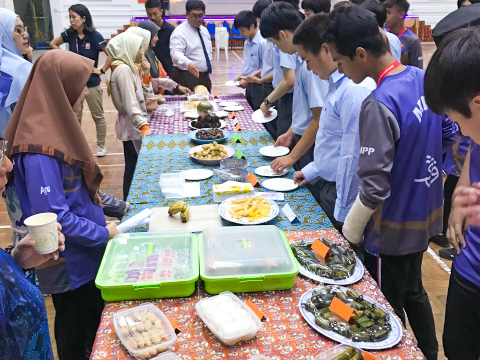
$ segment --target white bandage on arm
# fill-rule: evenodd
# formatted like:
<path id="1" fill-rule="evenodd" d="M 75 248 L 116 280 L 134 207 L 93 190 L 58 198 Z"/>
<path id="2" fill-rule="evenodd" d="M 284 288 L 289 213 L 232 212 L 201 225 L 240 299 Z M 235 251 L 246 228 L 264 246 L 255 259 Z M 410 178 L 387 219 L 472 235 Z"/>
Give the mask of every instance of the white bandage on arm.
<path id="1" fill-rule="evenodd" d="M 343 227 L 343 235 L 350 243 L 354 244 L 358 244 L 362 243 L 364 230 L 368 222 L 375 211 L 371 209 L 362 203 L 358 195 L 351 209 L 346 217 Z"/>

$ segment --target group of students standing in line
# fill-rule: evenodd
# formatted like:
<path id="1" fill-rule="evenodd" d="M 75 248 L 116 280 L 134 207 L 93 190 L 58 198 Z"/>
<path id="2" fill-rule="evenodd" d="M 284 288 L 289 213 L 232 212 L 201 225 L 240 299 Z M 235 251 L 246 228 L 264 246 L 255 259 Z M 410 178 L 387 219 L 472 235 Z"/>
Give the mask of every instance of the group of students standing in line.
<path id="1" fill-rule="evenodd" d="M 456 251 L 448 295 L 444 336 L 445 353 L 449 359 L 479 359 L 480 314 L 477 305 L 480 294 L 480 187 L 472 184 L 480 180 L 478 147 L 480 115 L 480 30 L 472 28 L 456 31 L 442 41 L 427 70 L 401 64 L 394 56 L 395 43 L 383 29 L 377 1 L 367 1 L 360 6 L 344 2 L 332 12 L 317 10 L 315 1 L 305 0 L 303 6 L 309 16 L 304 21 L 296 0 L 257 1 L 252 11 L 241 12 L 234 22 L 246 37 L 242 83 L 252 105 L 267 113 L 275 103 L 280 115 L 268 128 L 278 145 L 290 146 L 292 153 L 271 163 L 275 170 L 294 165 L 296 181 L 308 186 L 333 223 L 356 248 L 364 247 L 364 263 L 405 325 L 407 315 L 420 347 L 429 360 L 436 359 L 438 349 L 431 306 L 422 284 L 421 263 L 429 238 L 442 232 L 442 154 L 457 143 L 458 125 L 472 138 L 455 194 L 447 234 Z M 111 69 L 109 90 L 119 114 L 117 135 L 124 142 L 125 156 L 133 170 L 138 142 L 150 133 L 145 112 L 164 100 L 154 93 L 152 67 L 159 74 L 168 67 L 155 56 L 155 42 L 165 41 L 163 25 L 147 23 L 114 37 L 105 49 L 110 62 L 98 70 L 93 58 L 59 50 L 48 51 L 32 65 L 23 59 L 24 29 L 16 30 L 17 15 L 1 9 L 2 39 L 1 64 L 3 112 L 11 114 L 2 143 L 0 187 L 7 187 L 8 210 L 15 224 L 21 229 L 25 218 L 35 213 L 54 211 L 61 225 L 60 252 L 42 258 L 34 253 L 31 237 L 25 236 L 9 253 L 0 250 L 0 334 L 4 353 L 15 359 L 53 359 L 43 294 L 25 278 L 21 268 L 36 267 L 41 290 L 52 295 L 56 312 L 55 335 L 60 359 L 88 359 L 104 305 L 94 281 L 107 241 L 119 233 L 114 224 L 106 225 L 99 188 L 103 177 L 84 136 L 77 114 L 88 93 L 88 85 L 93 76 Z M 157 80 L 158 86 L 186 92 L 199 83 L 211 87 L 209 75 L 212 71 L 210 37 L 202 25 L 206 6 L 199 0 L 187 1 L 187 21 L 170 33 L 171 76 L 179 82 Z M 403 0 L 388 0 L 384 7 L 405 16 Z M 409 38 L 399 52 L 401 59 L 420 58 L 416 50 L 408 50 Z M 153 20 L 161 9 L 158 0 L 147 0 L 147 11 Z M 71 44 L 91 48 L 78 31 Z M 386 15 L 390 28 L 395 25 Z M 30 73 L 28 80 L 19 76 Z"/>

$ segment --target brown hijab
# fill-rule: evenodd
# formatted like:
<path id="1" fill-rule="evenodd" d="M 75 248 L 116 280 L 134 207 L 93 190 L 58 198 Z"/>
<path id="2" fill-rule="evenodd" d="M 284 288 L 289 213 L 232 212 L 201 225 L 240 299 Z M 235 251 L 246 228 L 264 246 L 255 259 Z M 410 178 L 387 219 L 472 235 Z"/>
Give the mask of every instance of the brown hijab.
<path id="1" fill-rule="evenodd" d="M 59 50 L 51 50 L 42 55 L 36 62 L 32 70 L 13 112 L 5 132 L 5 137 L 8 141 L 7 153 L 10 157 L 15 154 L 22 153 L 33 153 L 53 156 L 75 167 L 82 169 L 84 178 L 90 195 L 97 205 L 101 205 L 98 190 L 103 177 L 85 137 L 80 124 L 72 108 L 80 96 L 91 74 L 94 64 L 92 60 L 69 51 Z"/>

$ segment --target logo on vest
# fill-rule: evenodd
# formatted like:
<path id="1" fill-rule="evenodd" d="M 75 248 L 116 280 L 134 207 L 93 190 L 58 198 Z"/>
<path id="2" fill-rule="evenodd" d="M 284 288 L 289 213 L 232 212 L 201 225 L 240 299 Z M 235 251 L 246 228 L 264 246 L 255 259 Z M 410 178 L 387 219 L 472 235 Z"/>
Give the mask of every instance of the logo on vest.
<path id="1" fill-rule="evenodd" d="M 361 147 L 360 152 L 361 154 L 365 154 L 370 155 L 374 153 L 375 152 L 375 148 L 367 147 Z"/>
<path id="2" fill-rule="evenodd" d="M 426 178 L 415 179 L 414 182 L 418 182 L 419 183 L 424 182 L 427 187 L 430 188 L 431 184 L 436 180 L 439 178 L 440 174 L 438 167 L 436 165 L 436 161 L 432 156 L 428 155 L 426 157 L 426 163 L 428 167 L 429 176 L 425 177 Z"/>
<path id="3" fill-rule="evenodd" d="M 423 113 L 428 110 L 428 105 L 426 104 L 424 96 L 420 96 L 422 97 L 417 101 L 417 106 L 413 111 L 414 114 L 417 118 L 421 124 Z"/>
<path id="4" fill-rule="evenodd" d="M 41 187 L 41 195 L 48 195 L 46 194 L 51 192 L 51 191 L 49 186 L 45 187 Z"/>

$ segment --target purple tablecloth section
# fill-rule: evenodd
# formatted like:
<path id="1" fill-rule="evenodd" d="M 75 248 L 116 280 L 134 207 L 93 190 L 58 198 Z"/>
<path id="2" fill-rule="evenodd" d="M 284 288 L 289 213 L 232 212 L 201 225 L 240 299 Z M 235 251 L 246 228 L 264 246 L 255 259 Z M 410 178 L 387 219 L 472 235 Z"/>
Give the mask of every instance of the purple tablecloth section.
<path id="1" fill-rule="evenodd" d="M 173 109 L 175 115 L 168 117 L 165 114 L 166 110 L 161 110 L 153 112 L 150 119 L 149 124 L 153 134 L 185 134 L 190 132 L 189 124 L 191 120 L 185 118 L 183 113 L 181 113 L 178 106 Z M 244 131 L 255 130 L 266 130 L 262 124 L 256 123 L 252 120 L 253 109 L 250 107 L 243 94 L 234 94 L 232 95 L 221 95 L 218 97 L 222 100 L 230 100 L 235 101 L 244 107 L 244 110 L 236 112 L 236 119 Z M 187 100 L 185 96 L 165 96 L 167 104 L 183 102 Z M 235 126 L 235 121 L 229 118 L 222 119 L 227 122 L 226 130 L 233 131 Z M 217 105 L 220 111 L 221 107 Z"/>

